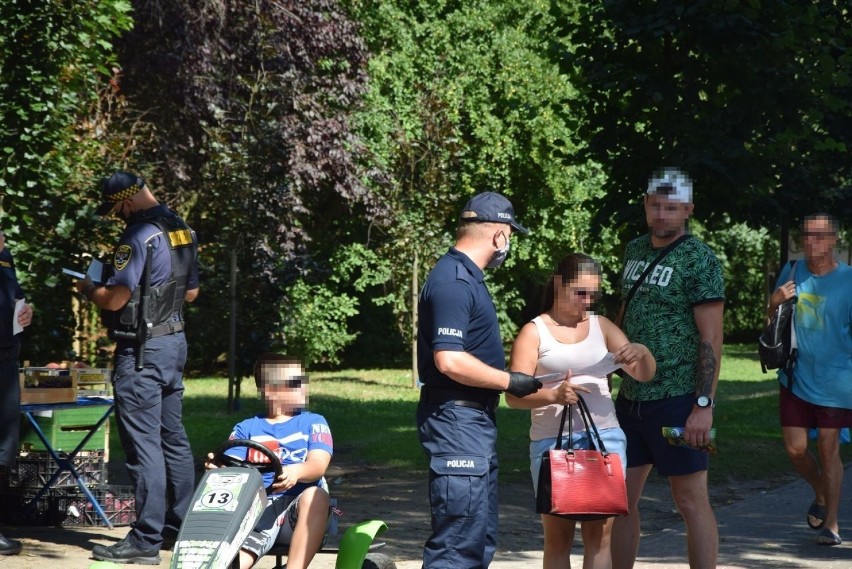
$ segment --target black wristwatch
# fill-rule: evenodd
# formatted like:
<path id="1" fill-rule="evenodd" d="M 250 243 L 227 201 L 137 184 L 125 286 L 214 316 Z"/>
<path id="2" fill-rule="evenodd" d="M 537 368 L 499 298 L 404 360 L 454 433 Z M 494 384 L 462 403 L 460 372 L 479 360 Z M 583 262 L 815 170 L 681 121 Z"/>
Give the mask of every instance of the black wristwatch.
<path id="1" fill-rule="evenodd" d="M 714 407 L 714 400 L 710 396 L 704 395 L 700 395 L 695 398 L 695 403 L 698 407 L 703 408 Z"/>

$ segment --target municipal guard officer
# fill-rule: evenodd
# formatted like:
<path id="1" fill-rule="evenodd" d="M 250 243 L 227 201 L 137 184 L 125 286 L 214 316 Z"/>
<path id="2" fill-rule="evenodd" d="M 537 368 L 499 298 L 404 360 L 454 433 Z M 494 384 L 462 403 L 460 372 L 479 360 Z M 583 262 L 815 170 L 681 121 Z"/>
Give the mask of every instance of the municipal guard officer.
<path id="1" fill-rule="evenodd" d="M 113 382 L 120 439 L 127 458 L 127 468 L 134 486 L 137 521 L 125 538 L 111 546 L 95 546 L 92 554 L 95 559 L 124 563 L 159 564 L 159 549 L 173 541 L 187 511 L 194 487 L 194 464 L 189 442 L 182 424 L 183 372 L 187 351 L 182 310 L 184 302 L 192 302 L 198 295 L 197 242 L 194 233 L 176 213 L 158 202 L 140 177 L 119 170 L 101 183 L 101 206 L 95 211 L 99 215 L 115 214 L 126 222 L 126 227 L 113 254 L 111 269 L 101 285 L 88 278 L 77 283 L 78 290 L 101 309 L 102 317 L 115 343 Z"/>
<path id="2" fill-rule="evenodd" d="M 430 462 L 430 497 L 432 534 L 424 546 L 423 567 L 455 569 L 488 567 L 496 550 L 498 514 L 496 436 L 496 407 L 502 390 L 521 397 L 537 391 L 542 386 L 533 376 L 505 371 L 505 355 L 494 304 L 484 282 L 483 269 L 498 267 L 507 257 L 512 231 L 529 232 L 515 220 L 513 206 L 503 195 L 486 191 L 472 197 L 461 213 L 455 246 L 440 258 L 425 282 L 419 298 L 418 349 L 418 372 L 423 385 L 417 412 L 417 423 L 420 440 Z"/>

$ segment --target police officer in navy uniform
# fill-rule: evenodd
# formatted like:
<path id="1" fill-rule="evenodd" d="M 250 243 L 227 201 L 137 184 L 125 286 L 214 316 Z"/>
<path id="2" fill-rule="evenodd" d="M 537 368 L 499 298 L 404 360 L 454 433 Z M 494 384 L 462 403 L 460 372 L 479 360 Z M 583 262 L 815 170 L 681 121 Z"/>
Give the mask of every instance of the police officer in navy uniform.
<path id="1" fill-rule="evenodd" d="M 13 333 L 13 322 L 17 300 L 25 298 L 23 292 L 18 282 L 13 259 L 9 250 L 5 246 L 5 233 L 0 230 L 0 469 L 7 470 L 16 467 L 19 446 L 20 404 L 21 396 L 18 369 L 18 359 L 20 347 L 20 337 Z M 8 539 L 0 533 L 0 555 L 17 555 L 23 547 L 19 541 Z M 23 327 L 30 325 L 32 318 L 32 307 L 24 302 L 17 317 L 18 323 Z"/>
<path id="2" fill-rule="evenodd" d="M 77 283 L 78 290 L 102 310 L 102 317 L 115 343 L 113 382 L 116 407 L 116 418 L 122 445 L 127 457 L 127 468 L 134 486 L 137 520 L 125 538 L 111 546 L 95 545 L 92 554 L 95 559 L 124 563 L 159 564 L 159 549 L 171 546 L 188 508 L 194 488 L 194 463 L 188 439 L 182 424 L 183 372 L 187 352 L 182 313 L 183 302 L 192 302 L 198 295 L 197 242 L 194 233 L 176 213 L 158 202 L 140 177 L 119 170 L 101 183 L 102 203 L 95 213 L 99 215 L 115 214 L 126 222 L 126 227 L 113 254 L 111 273 L 102 285 L 87 278 Z"/>
<path id="3" fill-rule="evenodd" d="M 432 533 L 424 548 L 423 567 L 454 569 L 489 567 L 497 546 L 498 511 L 496 437 L 496 409 L 502 391 L 521 397 L 539 390 L 541 382 L 526 374 L 505 371 L 505 354 L 499 331 L 496 309 L 484 281 L 484 268 L 496 268 L 506 259 L 512 231 L 529 232 L 515 220 L 513 207 L 505 197 L 491 191 L 472 197 L 461 213 L 455 246 L 439 259 L 425 282 L 419 298 L 418 349 L 418 371 L 423 385 L 417 412 L 418 436 L 430 462 L 430 497 Z"/>

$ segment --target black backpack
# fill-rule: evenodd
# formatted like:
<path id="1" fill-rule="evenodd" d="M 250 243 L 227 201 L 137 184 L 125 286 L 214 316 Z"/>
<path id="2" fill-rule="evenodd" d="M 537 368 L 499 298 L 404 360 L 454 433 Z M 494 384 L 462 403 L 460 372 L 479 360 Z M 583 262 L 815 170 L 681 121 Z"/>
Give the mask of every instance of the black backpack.
<path id="1" fill-rule="evenodd" d="M 794 297 L 777 307 L 768 324 L 761 334 L 758 340 L 758 352 L 763 372 L 774 369 L 785 369 L 790 380 L 797 353 L 797 348 L 793 346 L 794 342 L 793 315 L 798 297 Z M 796 261 L 791 261 L 790 275 L 795 276 Z"/>

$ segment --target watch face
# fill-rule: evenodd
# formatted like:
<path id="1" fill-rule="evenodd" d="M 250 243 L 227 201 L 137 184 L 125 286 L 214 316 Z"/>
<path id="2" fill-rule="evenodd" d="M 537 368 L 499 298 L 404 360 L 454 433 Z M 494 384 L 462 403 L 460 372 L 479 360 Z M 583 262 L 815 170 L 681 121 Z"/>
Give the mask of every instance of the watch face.
<path id="1" fill-rule="evenodd" d="M 710 398 L 707 396 L 701 395 L 703 396 L 699 396 L 696 400 L 696 404 L 700 407 L 708 407 L 711 403 Z"/>

